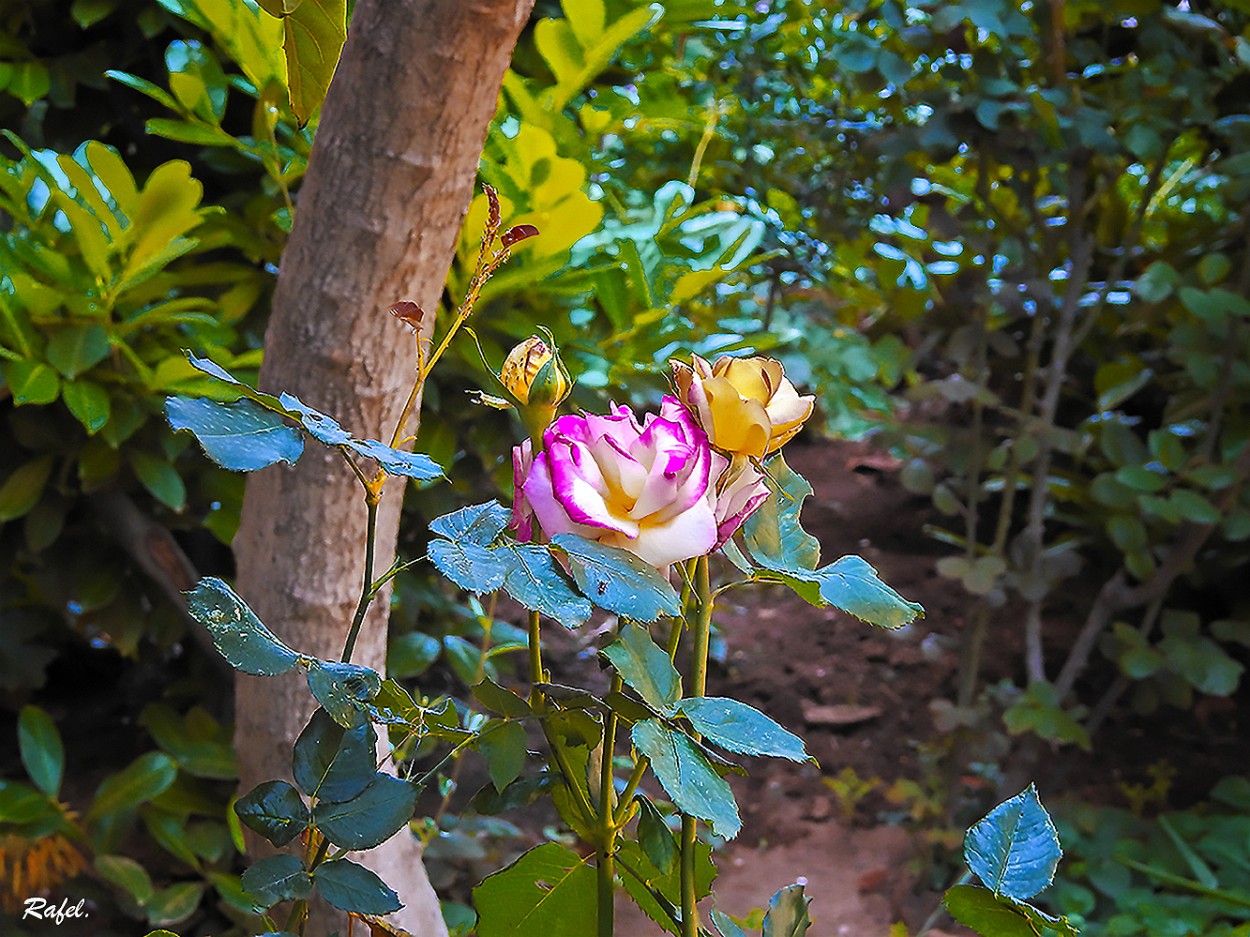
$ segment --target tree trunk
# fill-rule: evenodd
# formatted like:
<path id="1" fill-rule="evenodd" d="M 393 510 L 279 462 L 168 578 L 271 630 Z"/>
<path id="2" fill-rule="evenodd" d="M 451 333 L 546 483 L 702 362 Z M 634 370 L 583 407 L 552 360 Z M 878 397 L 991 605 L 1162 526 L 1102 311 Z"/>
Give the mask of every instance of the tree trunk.
<path id="1" fill-rule="evenodd" d="M 266 338 L 260 385 L 272 392 L 286 390 L 334 417 L 357 435 L 388 440 L 414 375 L 415 347 L 410 333 L 385 312 L 395 302 L 410 298 L 432 313 L 438 302 L 473 188 L 481 151 L 510 55 L 534 0 L 359 0 L 334 82 L 325 102 L 290 241 L 284 253 Z M 312 443 L 296 467 L 274 467 L 250 477 L 235 546 L 239 591 L 271 629 L 299 651 L 335 660 L 340 653 L 360 590 L 366 515 L 361 488 L 337 452 Z M 236 687 L 236 741 L 243 790 L 269 778 L 289 778 L 292 744 L 315 706 L 301 675 L 264 679 L 240 675 Z M 402 833 L 381 849 L 357 856 L 396 889 L 407 907 L 391 919 L 419 937 L 446 934 L 436 898 L 423 871 L 417 840 Z M 376 570 L 384 571 L 393 560 L 404 479 L 391 479 L 379 509 Z M 382 672 L 385 660 L 387 595 L 375 602 L 352 659 Z M 347 932 L 343 920 L 311 919 L 309 933 Z"/>

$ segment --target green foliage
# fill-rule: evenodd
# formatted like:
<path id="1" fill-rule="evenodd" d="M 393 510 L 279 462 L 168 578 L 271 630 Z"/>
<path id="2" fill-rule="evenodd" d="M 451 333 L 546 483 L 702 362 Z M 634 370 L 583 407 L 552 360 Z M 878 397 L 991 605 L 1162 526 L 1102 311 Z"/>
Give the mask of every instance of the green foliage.
<path id="1" fill-rule="evenodd" d="M 964 854 L 970 868 L 995 894 L 1017 899 L 1028 899 L 1051 884 L 1055 870 L 1062 855 L 1053 823 L 1038 799 L 1035 788 L 1031 786 L 1022 793 L 1000 804 L 967 832 L 964 848 Z"/>
<path id="2" fill-rule="evenodd" d="M 729 785 L 717 772 L 711 761 L 688 736 L 667 726 L 659 720 L 647 719 L 636 723 L 632 731 L 633 745 L 649 759 L 658 780 L 677 808 L 684 813 L 705 821 L 716 835 L 731 839 L 739 832 L 741 825 L 736 803 Z"/>
<path id="3" fill-rule="evenodd" d="M 64 775 L 64 746 L 55 723 L 46 711 L 29 704 L 21 710 L 18 723 L 18 733 L 20 757 L 28 775 L 37 787 L 50 798 L 57 798 Z"/>
<path id="4" fill-rule="evenodd" d="M 1218 782 L 1203 803 L 1184 811 L 1169 811 L 1147 819 L 1120 809 L 1071 804 L 1063 810 L 1057 821 L 1069 857 L 1046 902 L 1055 911 L 1069 916 L 1090 937 L 1113 935 L 1197 934 L 1228 937 L 1243 933 L 1250 910 L 1250 882 L 1242 861 L 1250 804 L 1250 786 L 1244 777 L 1232 776 Z"/>
<path id="5" fill-rule="evenodd" d="M 490 876 L 474 889 L 474 901 L 478 911 L 477 931 L 480 937 L 503 937 L 522 933 L 549 934 L 553 937 L 581 937 L 595 930 L 597 910 L 595 874 L 583 858 L 565 847 L 555 843 L 547 843 L 533 848 L 509 866 Z"/>
<path id="6" fill-rule="evenodd" d="M 207 628 L 217 648 L 231 665 L 247 673 L 259 675 L 277 675 L 293 669 L 301 658 L 271 633 L 236 593 L 222 580 L 210 577 L 200 581 L 194 590 L 188 594 L 188 612 Z"/>
<path id="7" fill-rule="evenodd" d="M 955 920 L 986 937 L 1028 937 L 1032 935 L 1052 935 L 1056 937 L 1077 937 L 1078 932 L 1066 918 L 1053 918 L 1026 902 L 1051 884 L 1062 852 L 1054 825 L 1037 796 L 1035 788 L 1031 785 L 1026 790 L 997 806 L 967 832 L 964 844 L 964 856 L 969 868 L 987 887 L 958 884 L 946 892 L 942 903 Z"/>

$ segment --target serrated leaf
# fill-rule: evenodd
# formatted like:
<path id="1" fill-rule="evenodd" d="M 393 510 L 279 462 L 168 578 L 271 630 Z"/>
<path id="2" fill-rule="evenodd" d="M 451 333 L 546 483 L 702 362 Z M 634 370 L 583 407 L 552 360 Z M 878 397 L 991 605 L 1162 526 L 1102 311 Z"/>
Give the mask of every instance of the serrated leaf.
<path id="1" fill-rule="evenodd" d="M 791 470 L 780 454 L 767 462 L 769 497 L 746 521 L 743 527 L 744 543 L 750 557 L 765 568 L 778 571 L 813 570 L 820 563 L 820 542 L 801 527 L 800 518 L 803 501 L 812 494 L 812 488 L 804 478 Z"/>
<path id="2" fill-rule="evenodd" d="M 617 641 L 605 648 L 603 652 L 627 684 L 634 689 L 651 708 L 658 712 L 668 714 L 681 695 L 681 679 L 666 652 L 657 646 L 644 626 L 631 623 L 623 628 Z"/>
<path id="3" fill-rule="evenodd" d="M 1064 918 L 1054 918 L 1023 902 L 995 894 L 988 889 L 972 885 L 957 885 L 947 890 L 942 903 L 955 920 L 985 937 L 1078 937 L 1078 931 Z"/>
<path id="4" fill-rule="evenodd" d="M 235 803 L 234 811 L 244 824 L 264 837 L 275 846 L 285 846 L 306 828 L 310 819 L 310 813 L 299 793 L 291 784 L 282 780 L 270 780 L 259 785 Z"/>
<path id="5" fill-rule="evenodd" d="M 964 855 L 969 867 L 988 888 L 996 894 L 1022 900 L 1030 898 L 1050 885 L 1062 853 L 1054 825 L 1038 798 L 1035 787 L 1031 784 L 1026 790 L 995 807 L 988 815 L 968 830 L 964 844 Z"/>
<path id="6" fill-rule="evenodd" d="M 437 570 L 462 589 L 479 595 L 494 591 L 503 585 L 508 570 L 495 552 L 475 543 L 448 540 L 437 538 L 430 541 L 427 547 L 427 555 Z"/>
<path id="7" fill-rule="evenodd" d="M 276 412 L 287 413 L 286 409 L 277 397 L 257 391 L 235 377 L 211 359 L 198 357 L 194 353 L 187 351 L 186 355 L 191 365 L 197 370 L 237 388 L 243 394 L 266 408 Z M 294 418 L 298 418 L 295 414 L 291 414 Z"/>
<path id="8" fill-rule="evenodd" d="M 656 569 L 626 550 L 597 543 L 567 532 L 553 537 L 552 543 L 566 553 L 573 577 L 583 595 L 601 608 L 636 620 L 650 622 L 664 615 L 673 616 L 680 613 L 680 600 L 672 586 Z"/>
<path id="9" fill-rule="evenodd" d="M 677 868 L 680 852 L 676 839 L 661 815 L 647 796 L 640 795 L 635 798 L 639 806 L 639 812 L 637 829 L 638 841 L 652 865 L 660 872 L 666 875 L 670 874 Z"/>
<path id="10" fill-rule="evenodd" d="M 295 782 L 306 795 L 330 801 L 351 799 L 371 783 L 376 773 L 375 762 L 376 735 L 371 724 L 363 718 L 357 728 L 345 729 L 319 708 L 302 731 L 294 747 L 292 765 Z"/>
<path id="11" fill-rule="evenodd" d="M 299 655 L 272 634 L 238 595 L 222 580 L 211 577 L 200 580 L 195 589 L 187 593 L 188 613 L 208 629 L 217 649 L 233 667 L 245 673 L 256 675 L 278 675 L 291 670 L 299 660 Z"/>
<path id="12" fill-rule="evenodd" d="M 510 512 L 495 500 L 477 505 L 472 505 L 434 519 L 429 525 L 430 532 L 453 541 L 472 543 L 483 547 L 491 545 L 506 528 L 510 519 Z"/>
<path id="13" fill-rule="evenodd" d="M 710 916 L 721 937 L 746 937 L 745 932 L 726 914 L 718 909 L 711 909 Z"/>
<path id="14" fill-rule="evenodd" d="M 413 815 L 419 790 L 414 784 L 383 773 L 376 773 L 372 781 L 359 793 L 349 800 L 333 802 L 322 800 L 317 803 L 312 812 L 314 825 L 335 845 L 352 850 L 373 848 L 388 839 L 405 826 Z"/>
<path id="15" fill-rule="evenodd" d="M 301 898 L 307 896 L 311 890 L 312 878 L 297 855 L 281 854 L 261 859 L 242 873 L 241 882 L 246 892 L 267 908 L 281 901 Z"/>
<path id="16" fill-rule="evenodd" d="M 803 937 L 812 923 L 808 913 L 808 907 L 811 900 L 804 895 L 804 887 L 800 883 L 781 888 L 770 900 L 769 907 L 764 919 L 762 930 L 762 937 Z"/>
<path id="17" fill-rule="evenodd" d="M 365 703 L 374 698 L 380 689 L 382 682 L 381 676 L 369 668 L 348 663 L 318 660 L 311 660 L 308 665 L 307 678 L 310 690 L 326 712 L 341 726 L 348 729 L 357 724 Z"/>
<path id="18" fill-rule="evenodd" d="M 830 604 L 870 624 L 893 629 L 904 626 L 925 613 L 920 604 L 903 599 L 897 592 L 880 580 L 876 570 L 859 556 L 848 555 L 817 571 L 820 584 L 820 596 Z"/>
<path id="19" fill-rule="evenodd" d="M 740 831 L 741 823 L 732 791 L 727 783 L 716 772 L 707 758 L 688 737 L 655 719 L 637 722 L 632 729 L 632 739 L 635 747 L 650 759 L 653 771 L 675 806 L 685 814 L 705 820 L 716 835 L 731 839 Z"/>
<path id="20" fill-rule="evenodd" d="M 622 839 L 619 844 L 618 863 L 621 867 L 627 866 L 643 880 L 640 881 L 628 872 L 621 875 L 621 879 L 629 895 L 643 912 L 662 929 L 675 935 L 680 934 L 681 877 L 679 863 L 667 872 L 658 868 L 640 844 Z M 694 880 L 696 897 L 700 900 L 710 894 L 712 883 L 717 875 L 717 869 L 712 859 L 712 850 L 709 844 L 697 841 L 694 851 Z"/>
<path id="21" fill-rule="evenodd" d="M 519 937 L 524 934 L 540 934 L 546 937 L 584 937 L 595 932 L 597 917 L 596 875 L 583 858 L 565 847 L 555 843 L 546 843 L 530 850 L 509 866 L 489 876 L 473 890 L 474 903 L 479 913 L 477 937 Z"/>
<path id="22" fill-rule="evenodd" d="M 527 740 L 524 728 L 519 722 L 502 722 L 484 731 L 477 741 L 477 747 L 487 762 L 488 773 L 497 791 L 501 792 L 519 776 L 524 766 L 527 755 Z"/>
<path id="23" fill-rule="evenodd" d="M 365 457 L 373 459 L 384 469 L 391 474 L 409 477 L 419 481 L 427 481 L 443 476 L 442 469 L 426 455 L 421 453 L 411 453 L 389 447 L 376 440 L 370 439 L 360 440 L 350 434 L 332 417 L 305 404 L 293 395 L 284 392 L 277 399 L 282 412 L 298 420 L 313 437 L 325 445 L 333 447 L 344 446 Z"/>
<path id="24" fill-rule="evenodd" d="M 527 608 L 538 611 L 570 629 L 577 627 L 589 618 L 593 610 L 591 603 L 573 591 L 546 547 L 534 544 L 517 544 L 509 542 L 494 551 L 505 564 L 506 570 L 503 587 L 512 598 Z"/>
<path id="25" fill-rule="evenodd" d="M 692 697 L 680 700 L 676 707 L 706 740 L 730 751 L 742 754 L 780 757 L 799 762 L 812 760 L 806 750 L 802 739 L 785 729 L 765 714 L 744 703 L 730 698 L 710 697 Z"/>
<path id="26" fill-rule="evenodd" d="M 396 911 L 403 907 L 396 893 L 371 871 L 346 859 L 339 859 L 324 863 L 315 870 L 314 881 L 322 897 L 334 907 L 347 912 L 383 915 Z"/>
<path id="27" fill-rule="evenodd" d="M 473 695 L 490 710 L 509 718 L 522 718 L 532 714 L 532 710 L 528 702 L 513 692 L 495 683 L 488 678 L 472 687 Z"/>
<path id="28" fill-rule="evenodd" d="M 293 465 L 303 452 L 303 440 L 298 430 L 286 424 L 280 416 L 245 398 L 229 403 L 222 403 L 206 398 L 169 397 L 166 401 L 166 415 L 172 429 L 191 431 L 208 457 L 223 468 L 234 471 L 251 472 L 283 460 Z"/>
<path id="29" fill-rule="evenodd" d="M 18 721 L 18 732 L 20 757 L 29 777 L 39 789 L 52 798 L 56 798 L 59 793 L 64 771 L 64 749 L 61 737 L 54 721 L 46 711 L 34 705 L 26 705 L 21 710 Z"/>
<path id="30" fill-rule="evenodd" d="M 376 440 L 370 439 L 361 440 L 353 439 L 347 446 L 363 456 L 373 459 L 390 474 L 407 477 L 417 481 L 429 481 L 445 476 L 442 468 L 424 453 L 411 453 L 389 447 Z"/>

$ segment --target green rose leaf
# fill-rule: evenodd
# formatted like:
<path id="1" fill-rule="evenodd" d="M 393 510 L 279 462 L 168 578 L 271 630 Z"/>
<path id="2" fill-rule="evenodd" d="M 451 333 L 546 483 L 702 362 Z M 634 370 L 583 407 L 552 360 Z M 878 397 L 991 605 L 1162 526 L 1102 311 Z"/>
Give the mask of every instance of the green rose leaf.
<path id="1" fill-rule="evenodd" d="M 472 687 L 473 695 L 485 706 L 492 711 L 509 718 L 522 718 L 532 714 L 532 710 L 528 702 L 513 692 L 500 686 L 487 678 Z"/>
<path id="2" fill-rule="evenodd" d="M 806 751 L 803 740 L 785 729 L 765 714 L 742 702 L 728 698 L 712 697 L 692 697 L 679 701 L 677 708 L 706 740 L 730 751 L 742 754 L 780 757 L 799 762 L 813 760 Z"/>
<path id="3" fill-rule="evenodd" d="M 675 837 L 662 816 L 647 797 L 640 795 L 635 798 L 639 806 L 639 813 L 637 830 L 638 841 L 652 865 L 662 874 L 669 875 L 677 868 L 680 853 Z"/>
<path id="4" fill-rule="evenodd" d="M 363 914 L 386 915 L 403 907 L 396 893 L 371 871 L 346 859 L 339 859 L 324 863 L 315 870 L 313 878 L 319 892 L 328 903 L 342 911 Z"/>
<path id="5" fill-rule="evenodd" d="M 510 512 L 495 500 L 477 505 L 471 505 L 431 521 L 429 528 L 431 532 L 453 541 L 470 543 L 485 547 L 493 543 L 509 524 Z"/>
<path id="6" fill-rule="evenodd" d="M 308 809 L 298 791 L 285 780 L 270 780 L 259 785 L 236 802 L 234 809 L 241 821 L 251 829 L 263 836 L 275 846 L 283 846 L 290 842 L 308 825 L 310 818 Z"/>
<path id="7" fill-rule="evenodd" d="M 746 937 L 746 934 L 736 922 L 726 914 L 718 909 L 712 909 L 710 915 L 712 921 L 721 936 L 722 937 Z"/>
<path id="8" fill-rule="evenodd" d="M 1042 934 L 1048 937 L 1078 937 L 1078 931 L 1064 917 L 1054 918 L 1026 903 L 1001 895 L 996 895 L 988 889 L 973 885 L 957 885 L 947 890 L 942 903 L 955 920 L 985 937 L 1037 937 Z"/>
<path id="9" fill-rule="evenodd" d="M 251 472 L 283 460 L 294 465 L 303 451 L 303 440 L 298 430 L 286 424 L 280 416 L 245 398 L 229 403 L 222 403 L 206 398 L 169 397 L 166 401 L 166 414 L 171 427 L 176 431 L 187 430 L 194 434 L 207 456 L 220 466 L 232 471 Z"/>
<path id="10" fill-rule="evenodd" d="M 477 741 L 477 747 L 486 760 L 490 778 L 497 791 L 501 792 L 518 777 L 524 766 L 527 753 L 527 740 L 524 728 L 519 722 L 502 722 L 484 731 Z"/>
<path id="11" fill-rule="evenodd" d="M 299 660 L 299 655 L 272 634 L 238 595 L 222 580 L 211 577 L 200 580 L 195 589 L 188 593 L 188 613 L 208 629 L 216 647 L 231 665 L 242 672 L 255 675 L 278 675 L 291 670 Z"/>
<path id="12" fill-rule="evenodd" d="M 412 818 L 419 790 L 413 783 L 382 773 L 376 773 L 372 781 L 359 793 L 349 800 L 334 802 L 322 800 L 317 803 L 312 812 L 313 823 L 333 844 L 352 850 L 373 848 L 388 839 L 403 827 Z"/>
<path id="13" fill-rule="evenodd" d="M 494 553 L 502 560 L 506 568 L 503 586 L 510 596 L 528 609 L 535 610 L 557 621 L 570 630 L 585 622 L 593 611 L 591 603 L 574 592 L 546 547 L 534 544 L 516 544 L 510 542 L 495 549 Z"/>
<path id="14" fill-rule="evenodd" d="M 29 705 L 22 707 L 18 722 L 19 750 L 22 763 L 34 784 L 47 795 L 54 798 L 58 796 L 64 772 L 64 749 L 61 737 L 54 721 L 46 711 L 34 705 Z"/>
<path id="15" fill-rule="evenodd" d="M 603 652 L 627 684 L 634 689 L 654 711 L 666 714 L 671 713 L 674 703 L 681 697 L 681 678 L 666 652 L 654 643 L 647 628 L 632 622 L 624 627 L 617 641 L 605 648 Z"/>
<path id="16" fill-rule="evenodd" d="M 379 674 L 369 668 L 342 662 L 314 660 L 309 663 L 307 677 L 310 690 L 315 698 L 339 725 L 349 729 L 358 722 L 358 713 L 364 709 L 363 704 L 373 699 L 381 688 L 382 680 Z"/>
<path id="17" fill-rule="evenodd" d="M 963 854 L 969 867 L 992 892 L 1016 899 L 1028 899 L 1050 885 L 1062 853 L 1054 825 L 1038 798 L 1035 787 L 1031 784 L 1026 790 L 1000 804 L 966 833 Z"/>
<path id="18" fill-rule="evenodd" d="M 427 555 L 435 567 L 445 576 L 462 589 L 477 594 L 492 592 L 503 585 L 508 569 L 500 559 L 498 553 L 476 543 L 465 541 L 437 539 L 430 540 L 427 549 Z"/>
<path id="19" fill-rule="evenodd" d="M 667 870 L 657 867 L 653 858 L 640 843 L 622 840 L 618 852 L 618 863 L 638 874 L 642 881 L 627 872 L 621 876 L 625 889 L 644 913 L 664 930 L 675 935 L 680 934 L 680 874 L 679 863 Z M 700 900 L 710 894 L 712 883 L 717 874 L 710 844 L 696 843 L 694 861 L 696 897 Z"/>
<path id="20" fill-rule="evenodd" d="M 301 898 L 307 896 L 311 888 L 312 878 L 297 855 L 281 854 L 261 859 L 242 873 L 242 884 L 246 892 L 267 908 L 281 901 Z"/>
<path id="21" fill-rule="evenodd" d="M 650 719 L 635 724 L 632 731 L 633 745 L 650 759 L 652 768 L 661 784 L 679 811 L 706 821 L 716 835 L 731 839 L 740 831 L 741 824 L 733 794 L 727 782 L 718 775 L 708 759 L 687 736 L 664 725 L 660 720 Z"/>
<path id="22" fill-rule="evenodd" d="M 806 933 L 812 922 L 808 914 L 808 907 L 811 900 L 804 895 L 803 884 L 794 884 L 781 889 L 770 899 L 769 907 L 764 919 L 762 930 L 762 937 L 801 937 Z"/>
<path id="23" fill-rule="evenodd" d="M 546 843 L 528 851 L 515 862 L 488 877 L 473 890 L 474 903 L 478 910 L 477 934 L 481 937 L 515 937 L 522 934 L 540 934 L 546 937 L 582 937 L 595 933 L 597 918 L 596 875 L 583 858 L 567 848 L 556 843 Z"/>
<path id="24" fill-rule="evenodd" d="M 747 520 L 743 526 L 744 544 L 751 558 L 767 569 L 778 571 L 813 570 L 820 562 L 820 542 L 801 527 L 800 518 L 803 501 L 812 494 L 812 488 L 804 478 L 791 470 L 782 456 L 777 455 L 767 463 L 767 484 L 772 495 Z"/>
<path id="25" fill-rule="evenodd" d="M 318 709 L 297 739 L 293 754 L 293 775 L 297 785 L 306 795 L 329 801 L 344 801 L 353 798 L 372 782 L 376 774 L 375 765 L 376 736 L 371 723 L 361 717 L 359 726 L 347 730 L 337 723 L 322 709 Z"/>
<path id="26" fill-rule="evenodd" d="M 870 624 L 892 629 L 901 627 L 924 615 L 924 609 L 920 604 L 903 599 L 897 592 L 880 580 L 876 570 L 859 556 L 848 555 L 815 572 L 820 584 L 820 596 L 828 603 Z"/>
<path id="27" fill-rule="evenodd" d="M 283 406 L 278 397 L 260 392 L 235 377 L 211 359 L 198 357 L 189 351 L 185 353 L 192 366 L 200 371 L 237 388 L 241 393 L 267 409 L 287 415 L 287 409 Z M 293 414 L 288 414 L 297 419 L 299 415 Z"/>
<path id="28" fill-rule="evenodd" d="M 595 604 L 611 612 L 642 621 L 653 621 L 663 615 L 674 616 L 680 613 L 680 600 L 672 586 L 656 569 L 626 550 L 597 543 L 573 534 L 556 534 L 551 541 L 568 556 L 573 577 L 582 593 Z"/>

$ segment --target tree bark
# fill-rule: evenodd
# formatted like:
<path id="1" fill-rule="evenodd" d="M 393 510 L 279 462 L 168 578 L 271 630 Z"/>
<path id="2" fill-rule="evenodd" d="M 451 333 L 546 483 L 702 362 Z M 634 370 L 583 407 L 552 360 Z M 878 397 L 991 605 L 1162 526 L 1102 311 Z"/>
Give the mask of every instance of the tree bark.
<path id="1" fill-rule="evenodd" d="M 415 345 L 409 332 L 385 312 L 397 300 L 413 299 L 431 314 L 437 306 L 475 180 L 481 150 L 510 57 L 534 0 L 359 0 L 334 82 L 329 90 L 281 268 L 266 336 L 261 386 L 274 392 L 285 390 L 334 417 L 357 435 L 388 440 L 414 376 Z M 338 659 L 361 587 L 366 514 L 361 487 L 337 453 L 312 443 L 296 467 L 273 467 L 249 479 L 235 548 L 239 591 L 272 630 L 303 653 Z M 276 678 L 239 677 L 236 687 L 236 735 L 242 790 L 268 779 L 289 777 L 292 744 L 315 707 L 302 675 Z M 356 857 L 379 872 L 407 906 L 391 919 L 418 937 L 446 934 L 436 897 L 427 882 L 416 839 L 400 834 L 384 847 Z M 404 479 L 391 479 L 379 508 L 376 571 L 384 571 L 393 560 Z M 384 670 L 388 595 L 374 604 L 356 647 L 353 662 Z M 323 914 L 310 919 L 309 934 L 347 931 L 344 922 Z"/>

